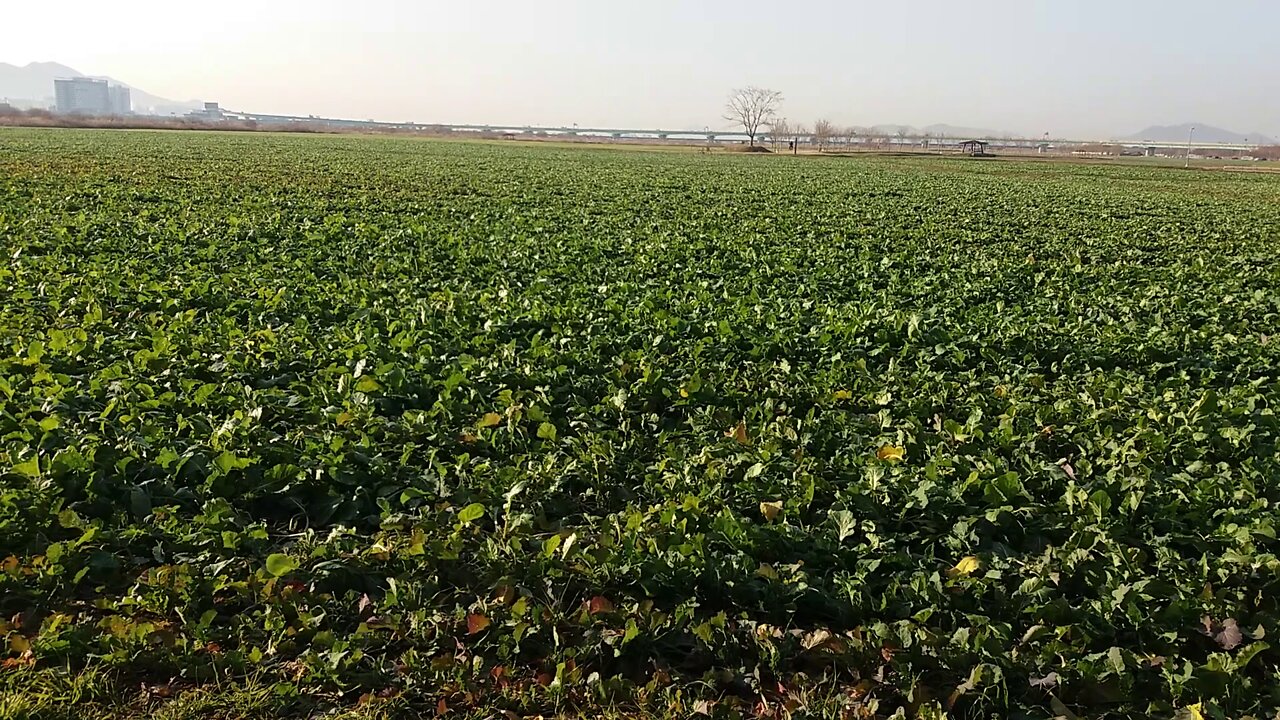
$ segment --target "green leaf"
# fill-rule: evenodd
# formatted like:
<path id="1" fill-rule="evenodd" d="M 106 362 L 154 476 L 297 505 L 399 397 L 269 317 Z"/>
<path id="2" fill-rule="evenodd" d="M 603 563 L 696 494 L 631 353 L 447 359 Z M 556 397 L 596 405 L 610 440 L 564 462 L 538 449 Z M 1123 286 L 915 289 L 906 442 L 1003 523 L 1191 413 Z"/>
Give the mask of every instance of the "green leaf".
<path id="1" fill-rule="evenodd" d="M 472 503 L 461 510 L 458 515 L 459 521 L 464 524 L 468 524 L 484 515 L 486 509 L 484 505 L 480 503 Z"/>
<path id="2" fill-rule="evenodd" d="M 574 545 L 577 538 L 577 533 L 572 533 L 566 538 L 560 548 L 561 555 L 562 559 L 567 559 Z"/>
<path id="3" fill-rule="evenodd" d="M 1108 513 L 1112 506 L 1112 501 L 1110 495 L 1103 490 L 1098 490 L 1089 496 L 1089 503 L 1093 506 L 1100 516 L 1104 516 Z"/>
<path id="4" fill-rule="evenodd" d="M 214 459 L 214 464 L 223 474 L 227 474 L 234 470 L 248 468 L 252 462 L 247 459 L 241 458 L 232 452 L 228 451 L 224 451 Z"/>
<path id="5" fill-rule="evenodd" d="M 853 513 L 846 510 L 839 510 L 828 513 L 834 523 L 837 531 L 838 539 L 841 542 L 855 533 L 857 528 L 857 523 Z"/>
<path id="6" fill-rule="evenodd" d="M 557 431 L 556 426 L 549 422 L 544 422 L 539 425 L 537 432 L 537 437 L 544 440 L 553 441 L 557 438 Z"/>
<path id="7" fill-rule="evenodd" d="M 381 386 L 373 376 L 365 375 L 358 379 L 354 387 L 357 392 L 366 393 L 372 393 L 380 390 Z"/>
<path id="8" fill-rule="evenodd" d="M 1125 669 L 1125 663 L 1122 648 L 1112 646 L 1108 652 L 1108 663 L 1113 672 L 1117 674 L 1123 674 Z"/>
<path id="9" fill-rule="evenodd" d="M 38 456 L 34 455 L 24 461 L 13 465 L 13 471 L 18 474 L 34 479 L 40 477 L 40 469 Z"/>
<path id="10" fill-rule="evenodd" d="M 1240 650 L 1234 658 L 1235 663 L 1237 668 L 1243 669 L 1253 658 L 1261 652 L 1270 648 L 1268 643 L 1259 641 L 1252 643 Z"/>
<path id="11" fill-rule="evenodd" d="M 297 561 L 289 555 L 276 553 L 269 555 L 266 561 L 266 569 L 272 575 L 276 577 L 281 577 L 295 570 L 298 566 Z"/>
<path id="12" fill-rule="evenodd" d="M 548 558 L 552 557 L 561 544 L 563 539 L 561 535 L 555 534 L 548 538 L 543 543 L 543 555 Z"/>

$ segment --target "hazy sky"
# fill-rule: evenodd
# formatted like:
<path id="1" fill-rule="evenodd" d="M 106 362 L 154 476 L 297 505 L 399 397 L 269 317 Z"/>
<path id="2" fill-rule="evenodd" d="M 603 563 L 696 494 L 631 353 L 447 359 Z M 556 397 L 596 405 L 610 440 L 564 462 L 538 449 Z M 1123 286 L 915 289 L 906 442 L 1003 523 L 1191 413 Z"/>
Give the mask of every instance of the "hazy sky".
<path id="1" fill-rule="evenodd" d="M 109 75 L 166 98 L 215 100 L 235 110 L 395 120 L 596 125 L 630 127 L 729 127 L 720 116 L 728 89 L 752 83 L 784 91 L 786 117 L 808 123 L 823 115 L 840 124 L 953 124 L 1039 134 L 1109 137 L 1152 125 L 1193 121 L 1280 137 L 1280 0 L 816 0 L 805 2 L 742 0 L 649 0 L 645 2 L 558 0 L 215 0 L 0 0 L 0 62 L 58 61 L 89 74 Z"/>

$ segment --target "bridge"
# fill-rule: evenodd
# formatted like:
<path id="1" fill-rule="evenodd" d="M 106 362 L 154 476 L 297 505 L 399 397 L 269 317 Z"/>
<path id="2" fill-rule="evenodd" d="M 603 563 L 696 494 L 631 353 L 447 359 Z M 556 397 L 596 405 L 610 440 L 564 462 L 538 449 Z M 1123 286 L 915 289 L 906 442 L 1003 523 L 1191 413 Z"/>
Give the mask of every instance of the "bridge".
<path id="1" fill-rule="evenodd" d="M 440 131 L 512 136 L 534 136 L 595 137 L 621 139 L 644 139 L 725 142 L 747 142 L 750 138 L 742 131 L 710 129 L 664 129 L 510 125 L 496 124 L 468 124 L 396 122 L 326 118 L 315 116 L 299 116 L 223 111 L 223 117 L 250 121 L 268 125 L 313 124 L 342 128 L 413 131 Z M 885 145 L 898 148 L 949 147 L 965 140 L 981 140 L 996 148 L 1035 148 L 1042 145 L 1057 146 L 1105 145 L 1163 150 L 1186 150 L 1187 142 L 1043 138 L 982 137 L 977 138 L 911 134 L 902 135 L 867 130 L 853 137 L 841 136 L 839 140 L 830 144 L 836 147 L 847 146 Z M 1246 151 L 1258 148 L 1257 144 L 1199 142 L 1193 139 L 1190 146 L 1197 149 L 1232 151 Z M 815 141 L 811 133 L 786 137 L 810 144 Z M 756 138 L 757 142 L 766 145 L 772 142 L 767 132 L 760 132 Z"/>

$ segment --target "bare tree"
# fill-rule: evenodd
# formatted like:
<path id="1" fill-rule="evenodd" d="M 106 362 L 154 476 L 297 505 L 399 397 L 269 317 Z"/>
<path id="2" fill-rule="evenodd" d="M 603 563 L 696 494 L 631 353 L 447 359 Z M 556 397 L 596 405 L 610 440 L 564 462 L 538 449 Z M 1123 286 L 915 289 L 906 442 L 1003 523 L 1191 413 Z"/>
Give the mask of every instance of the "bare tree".
<path id="1" fill-rule="evenodd" d="M 748 135 L 750 144 L 753 147 L 760 128 L 776 115 L 776 111 L 782 100 L 782 94 L 778 91 L 751 86 L 743 89 L 737 89 L 732 92 L 726 105 L 724 118 L 742 126 L 744 132 Z"/>
<path id="2" fill-rule="evenodd" d="M 790 132 L 789 126 L 786 118 L 781 118 L 773 117 L 768 120 L 768 134 L 774 149 L 776 152 L 778 143 L 785 140 Z"/>
<path id="3" fill-rule="evenodd" d="M 813 140 L 817 144 L 819 152 L 823 151 L 825 147 L 832 139 L 835 135 L 836 131 L 834 125 L 829 121 L 825 119 L 820 119 L 814 123 L 813 136 Z"/>

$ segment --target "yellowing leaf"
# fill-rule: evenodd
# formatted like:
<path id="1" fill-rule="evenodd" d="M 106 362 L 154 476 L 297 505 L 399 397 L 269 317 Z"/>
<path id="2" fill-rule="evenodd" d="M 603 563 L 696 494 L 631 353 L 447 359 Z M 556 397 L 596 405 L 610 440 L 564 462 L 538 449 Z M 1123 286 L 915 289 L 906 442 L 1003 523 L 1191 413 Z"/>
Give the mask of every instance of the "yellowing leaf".
<path id="1" fill-rule="evenodd" d="M 901 447 L 889 444 L 885 444 L 877 451 L 876 455 L 878 459 L 887 461 L 891 460 L 896 461 L 901 461 L 904 457 L 905 453 L 905 449 Z"/>
<path id="2" fill-rule="evenodd" d="M 1202 710 L 1202 703 L 1195 703 L 1195 704 L 1188 706 L 1187 709 L 1190 720 L 1205 720 Z"/>
<path id="3" fill-rule="evenodd" d="M 726 437 L 733 438 L 738 444 L 746 445 L 750 442 L 745 421 L 740 421 L 737 425 L 726 432 Z"/>
<path id="4" fill-rule="evenodd" d="M 833 395 L 833 399 L 837 401 L 845 400 L 849 400 L 853 398 L 853 393 L 848 390 L 838 390 Z"/>
<path id="5" fill-rule="evenodd" d="M 502 416 L 497 413 L 485 413 L 484 417 L 480 418 L 480 422 L 476 423 L 476 427 L 489 428 L 496 427 L 502 423 Z"/>
<path id="6" fill-rule="evenodd" d="M 355 419 L 355 416 L 352 414 L 344 411 L 338 415 L 336 419 L 336 423 L 341 426 L 349 423 Z"/>
<path id="7" fill-rule="evenodd" d="M 770 522 L 774 521 L 782 511 L 783 505 L 781 501 L 772 501 L 770 502 L 761 502 L 759 508 L 762 515 Z"/>
<path id="8" fill-rule="evenodd" d="M 16 556 L 10 555 L 0 561 L 0 570 L 6 573 L 12 573 L 19 567 L 20 562 Z"/>
<path id="9" fill-rule="evenodd" d="M 967 576 L 971 575 L 980 568 L 981 564 L 980 560 L 974 556 L 967 556 L 959 561 L 955 567 L 947 574 L 951 576 Z"/>
<path id="10" fill-rule="evenodd" d="M 9 646 L 11 651 L 17 654 L 23 654 L 28 652 L 32 649 L 29 640 L 21 634 L 14 634 L 9 637 Z"/>

